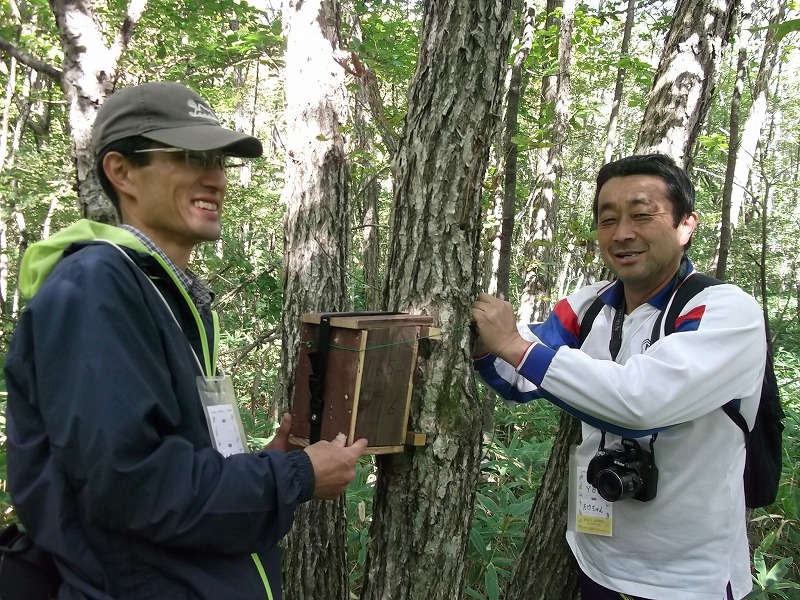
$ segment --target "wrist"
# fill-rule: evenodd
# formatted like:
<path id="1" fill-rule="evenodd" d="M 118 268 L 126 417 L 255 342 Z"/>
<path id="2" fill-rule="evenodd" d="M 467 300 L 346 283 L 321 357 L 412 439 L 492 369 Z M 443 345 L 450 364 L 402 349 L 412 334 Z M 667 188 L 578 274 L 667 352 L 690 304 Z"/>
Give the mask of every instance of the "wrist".
<path id="1" fill-rule="evenodd" d="M 528 351 L 532 343 L 518 335 L 503 347 L 497 354 L 497 355 L 506 362 L 516 368 L 522 361 L 525 355 Z"/>

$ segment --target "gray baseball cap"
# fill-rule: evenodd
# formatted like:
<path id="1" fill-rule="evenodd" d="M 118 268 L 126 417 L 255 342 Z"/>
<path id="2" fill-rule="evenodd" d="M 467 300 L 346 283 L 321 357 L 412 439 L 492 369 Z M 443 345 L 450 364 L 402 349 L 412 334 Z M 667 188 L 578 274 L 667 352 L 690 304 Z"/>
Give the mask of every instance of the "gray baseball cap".
<path id="1" fill-rule="evenodd" d="M 123 88 L 110 95 L 98 111 L 93 127 L 92 144 L 96 157 L 110 143 L 127 137 L 141 136 L 169 146 L 197 151 L 221 150 L 229 154 L 249 158 L 260 157 L 263 151 L 261 142 L 255 137 L 221 126 L 217 117 L 206 101 L 194 91 L 182 85 L 171 82 L 152 82 Z"/>

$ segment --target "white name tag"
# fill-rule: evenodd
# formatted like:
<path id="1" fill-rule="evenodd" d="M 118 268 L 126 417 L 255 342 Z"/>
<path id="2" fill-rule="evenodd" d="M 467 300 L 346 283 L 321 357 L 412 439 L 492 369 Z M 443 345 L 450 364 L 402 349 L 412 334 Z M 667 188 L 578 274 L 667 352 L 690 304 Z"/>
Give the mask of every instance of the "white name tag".
<path id="1" fill-rule="evenodd" d="M 211 377 L 205 377 L 197 376 L 197 383 L 212 441 L 216 450 L 226 457 L 236 454 L 247 452 L 247 444 L 231 380 L 229 376 Z"/>

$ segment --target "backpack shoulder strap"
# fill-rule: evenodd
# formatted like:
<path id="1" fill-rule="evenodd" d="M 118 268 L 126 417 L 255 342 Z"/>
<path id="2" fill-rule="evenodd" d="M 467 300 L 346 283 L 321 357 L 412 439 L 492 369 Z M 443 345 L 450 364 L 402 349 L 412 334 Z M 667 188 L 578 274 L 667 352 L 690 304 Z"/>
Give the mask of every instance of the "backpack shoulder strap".
<path id="1" fill-rule="evenodd" d="M 708 287 L 721 284 L 723 282 L 705 274 L 697 272 L 685 279 L 674 293 L 668 308 L 666 320 L 664 326 L 664 334 L 668 335 L 675 332 L 677 319 L 689 300 Z M 746 437 L 749 433 L 749 428 L 744 418 L 732 401 L 722 406 L 723 410 L 734 423 L 744 432 Z M 651 344 L 659 339 L 662 320 L 665 312 L 661 312 L 655 324 L 651 336 Z"/>
<path id="2" fill-rule="evenodd" d="M 722 408 L 731 420 L 742 430 L 746 437 L 749 435 L 750 431 L 748 426 L 742 414 L 734 407 L 732 401 L 722 406 Z"/>
<path id="3" fill-rule="evenodd" d="M 587 310 L 580 324 L 579 341 L 579 347 L 583 345 L 591 330 L 594 322 L 605 304 L 602 299 L 598 296 L 592 303 Z"/>
<path id="4" fill-rule="evenodd" d="M 723 282 L 702 273 L 696 272 L 682 281 L 673 294 L 667 310 L 666 321 L 664 321 L 664 334 L 668 335 L 675 332 L 675 325 L 678 317 L 690 299 L 692 298 L 705 288 L 723 283 Z M 661 324 L 665 313 L 662 311 L 655 323 L 651 336 L 651 343 L 655 343 L 660 337 Z"/>

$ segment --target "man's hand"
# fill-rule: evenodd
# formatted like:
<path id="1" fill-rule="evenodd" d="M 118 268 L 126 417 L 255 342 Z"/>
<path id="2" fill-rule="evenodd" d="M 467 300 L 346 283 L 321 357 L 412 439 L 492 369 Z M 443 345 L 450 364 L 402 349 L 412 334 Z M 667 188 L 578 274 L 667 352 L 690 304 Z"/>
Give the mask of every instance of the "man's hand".
<path id="1" fill-rule="evenodd" d="M 475 355 L 491 353 L 502 358 L 514 366 L 518 363 L 530 343 L 522 338 L 517 329 L 515 316 L 511 304 L 485 293 L 481 293 L 473 304 L 472 314 L 478 330 L 479 337 L 475 347 Z"/>
<path id="2" fill-rule="evenodd" d="M 266 446 L 263 450 L 274 451 L 281 451 L 286 452 L 289 448 L 289 444 L 288 440 L 292 425 L 292 418 L 290 413 L 284 413 L 280 425 L 273 438 Z"/>
<path id="3" fill-rule="evenodd" d="M 360 439 L 356 441 L 349 447 L 345 446 L 346 438 L 344 434 L 340 433 L 333 442 L 321 441 L 309 446 L 304 449 L 311 460 L 315 475 L 315 486 L 314 497 L 320 499 L 334 499 L 344 492 L 347 486 L 355 477 L 355 466 L 358 459 L 362 455 L 367 446 L 367 439 Z"/>

